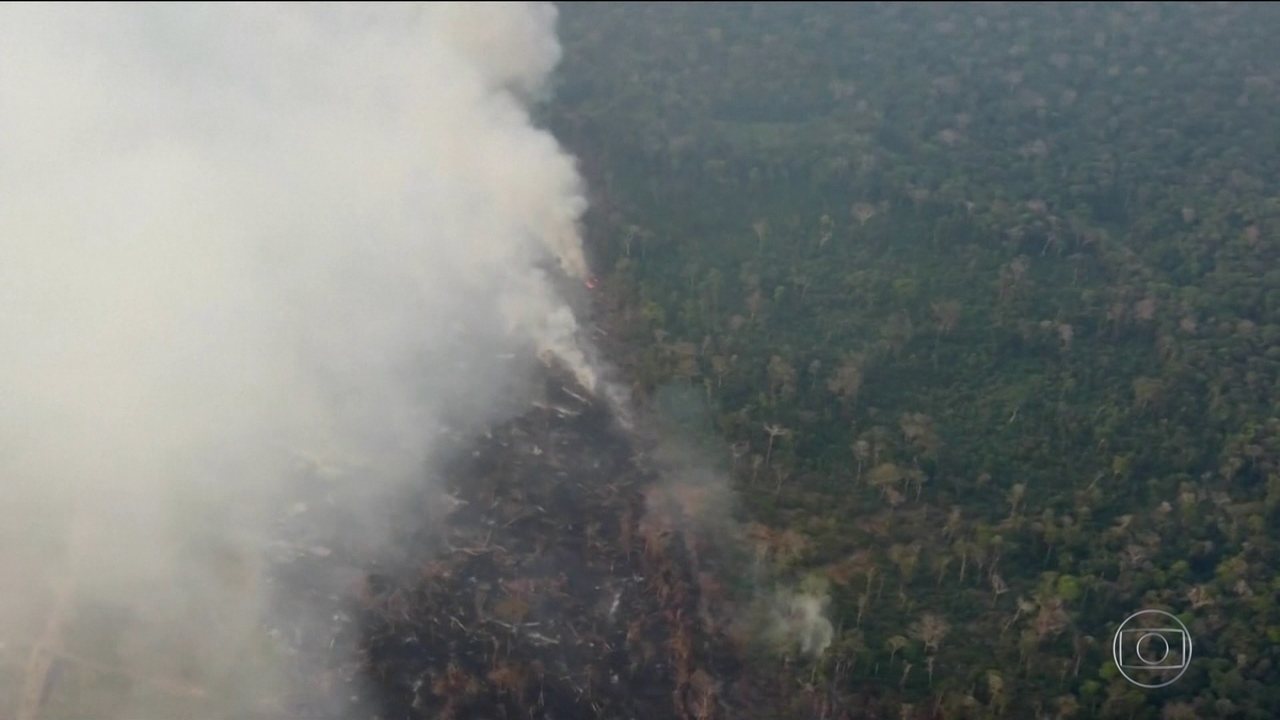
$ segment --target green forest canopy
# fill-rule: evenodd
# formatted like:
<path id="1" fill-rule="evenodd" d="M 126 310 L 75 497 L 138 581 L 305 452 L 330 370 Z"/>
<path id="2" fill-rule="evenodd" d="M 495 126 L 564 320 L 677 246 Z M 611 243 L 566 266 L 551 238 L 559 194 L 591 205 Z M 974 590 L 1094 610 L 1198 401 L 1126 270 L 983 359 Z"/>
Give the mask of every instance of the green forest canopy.
<path id="1" fill-rule="evenodd" d="M 712 408 L 722 446 L 737 443 L 734 478 L 751 521 L 801 534 L 802 550 L 780 554 L 784 571 L 829 577 L 839 638 L 813 671 L 848 696 L 871 696 L 883 712 L 912 717 L 1272 718 L 1280 711 L 1280 598 L 1276 536 L 1280 518 L 1280 42 L 1280 10 L 1270 5 L 1130 4 L 573 5 L 561 9 L 562 78 L 545 120 L 580 158 L 594 194 L 588 233 L 610 307 L 607 325 L 642 396 L 676 383 L 696 387 Z M 1181 681 L 1159 693 L 1139 690 L 1118 676 L 1108 654 L 1114 627 L 1131 611 L 1151 606 L 1178 614 L 1195 636 L 1196 660 Z"/>

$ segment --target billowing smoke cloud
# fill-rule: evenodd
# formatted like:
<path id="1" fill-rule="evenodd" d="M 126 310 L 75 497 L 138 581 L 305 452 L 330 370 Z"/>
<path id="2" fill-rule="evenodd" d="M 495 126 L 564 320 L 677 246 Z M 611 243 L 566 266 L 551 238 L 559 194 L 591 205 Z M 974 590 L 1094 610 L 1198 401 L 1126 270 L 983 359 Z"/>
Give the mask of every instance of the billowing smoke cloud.
<path id="1" fill-rule="evenodd" d="M 0 698 L 30 715 L 40 700 L 41 653 L 66 652 L 94 607 L 133 617 L 130 639 L 110 642 L 111 662 L 138 676 L 189 665 L 192 679 L 229 678 L 246 660 L 261 597 L 260 548 L 270 537 L 269 520 L 302 470 L 344 479 L 344 502 L 362 504 L 430 473 L 434 439 L 447 429 L 471 429 L 514 409 L 537 356 L 554 354 L 590 386 L 597 382 L 572 314 L 553 289 L 552 273 L 580 277 L 587 271 L 576 233 L 584 202 L 573 162 L 529 117 L 525 104 L 541 96 L 559 54 L 551 6 L 33 6 L 0 8 L 0 490 L 0 653 L 20 680 L 0 682 Z M 137 717 L 138 707 L 113 709 Z"/>

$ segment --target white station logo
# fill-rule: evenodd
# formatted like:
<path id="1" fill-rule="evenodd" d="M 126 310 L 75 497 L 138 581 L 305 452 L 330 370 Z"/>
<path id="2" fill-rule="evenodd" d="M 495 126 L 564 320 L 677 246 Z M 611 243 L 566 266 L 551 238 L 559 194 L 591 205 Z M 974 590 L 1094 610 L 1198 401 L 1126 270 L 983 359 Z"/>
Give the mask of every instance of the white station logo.
<path id="1" fill-rule="evenodd" d="M 1176 681 L 1185 673 L 1193 654 L 1192 638 L 1185 625 L 1175 615 L 1159 610 L 1143 610 L 1130 615 L 1118 628 L 1113 639 L 1113 658 L 1120 673 L 1134 685 L 1151 689 L 1165 687 Z"/>

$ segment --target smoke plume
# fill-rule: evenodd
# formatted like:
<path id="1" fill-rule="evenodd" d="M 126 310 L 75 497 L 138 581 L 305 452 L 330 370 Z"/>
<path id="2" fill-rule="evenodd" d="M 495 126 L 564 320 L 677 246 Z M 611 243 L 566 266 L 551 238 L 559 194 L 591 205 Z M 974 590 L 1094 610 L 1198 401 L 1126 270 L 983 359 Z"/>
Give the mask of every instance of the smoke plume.
<path id="1" fill-rule="evenodd" d="M 731 484 L 732 470 L 703 395 L 687 385 L 673 383 L 659 387 L 654 396 L 652 423 L 656 432 L 652 461 L 661 474 L 661 481 L 650 490 L 647 523 L 685 532 L 691 545 L 708 545 L 718 558 L 722 575 L 749 581 L 749 589 L 737 597 L 719 598 L 718 608 L 704 608 L 709 614 L 725 614 L 739 636 L 758 643 L 766 651 L 786 655 L 797 653 L 814 658 L 822 656 L 833 640 L 835 629 L 827 616 L 830 601 L 828 584 L 817 576 L 797 578 L 779 568 L 771 555 L 770 529 L 757 525 L 750 527 L 740 522 L 738 508 L 739 498 Z"/>
<path id="2" fill-rule="evenodd" d="M 275 660 L 253 650 L 262 601 L 262 547 L 271 539 L 271 520 L 299 477 L 338 477 L 351 517 L 364 517 L 371 544 L 377 542 L 377 502 L 431 473 L 435 437 L 490 422 L 515 409 L 539 355 L 555 355 L 591 389 L 598 381 L 571 311 L 555 292 L 553 276 L 586 274 L 576 226 L 585 204 L 574 164 L 548 133 L 532 125 L 526 105 L 542 96 L 559 54 L 552 6 L 11 5 L 0 10 L 0 435 L 0 654 L 12 680 L 0 680 L 0 700 L 30 717 L 46 689 L 31 686 L 48 654 L 100 651 L 132 678 L 181 675 L 196 684 L 191 696 L 248 699 L 270 684 Z M 96 717 L 160 714 L 136 699 L 91 706 Z M 107 638 L 123 622 L 129 637 Z"/>

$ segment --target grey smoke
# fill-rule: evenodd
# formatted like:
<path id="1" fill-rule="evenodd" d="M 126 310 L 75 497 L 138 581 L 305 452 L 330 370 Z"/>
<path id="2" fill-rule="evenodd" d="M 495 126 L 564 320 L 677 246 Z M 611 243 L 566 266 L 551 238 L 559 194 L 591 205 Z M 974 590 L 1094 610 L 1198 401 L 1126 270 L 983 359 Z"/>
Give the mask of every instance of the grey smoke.
<path id="1" fill-rule="evenodd" d="M 341 478 L 374 519 L 378 499 L 425 476 L 442 432 L 475 428 L 514 410 L 538 355 L 559 357 L 591 388 L 600 382 L 572 315 L 544 268 L 578 278 L 587 273 L 576 229 L 585 203 L 573 161 L 529 117 L 526 104 L 541 97 L 560 54 L 550 5 L 421 6 L 9 5 L 0 8 L 0 496 L 0 650 L 19 666 L 40 635 L 58 586 L 70 583 L 77 608 L 102 603 L 147 619 L 119 657 L 143 675 L 184 657 L 196 676 L 231 678 L 246 660 L 261 602 L 260 549 L 289 482 L 304 471 Z M 192 562 L 191 547 L 208 549 L 209 563 Z M 232 678 L 220 692 L 251 695 Z M 0 687 L 0 703 L 19 694 L 12 683 Z"/>

